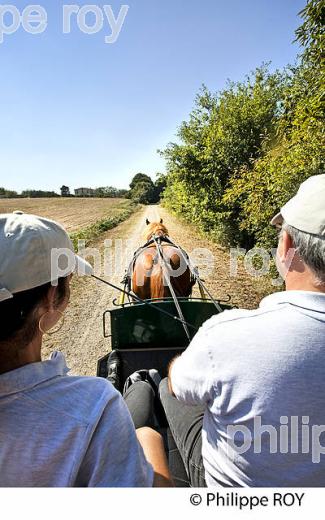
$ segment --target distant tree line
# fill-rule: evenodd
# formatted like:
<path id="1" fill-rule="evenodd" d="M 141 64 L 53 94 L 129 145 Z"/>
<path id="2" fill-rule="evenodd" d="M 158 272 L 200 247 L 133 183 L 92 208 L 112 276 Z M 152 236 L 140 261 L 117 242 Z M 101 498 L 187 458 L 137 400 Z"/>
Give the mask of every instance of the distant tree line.
<path id="1" fill-rule="evenodd" d="M 94 192 L 94 197 L 105 198 L 105 197 L 110 198 L 125 198 L 128 193 L 128 189 L 118 189 L 114 187 L 110 186 L 106 187 L 100 187 L 95 189 Z"/>
<path id="2" fill-rule="evenodd" d="M 12 190 L 8 190 L 2 187 L 0 187 L 0 198 L 16 198 L 18 197 L 18 193 L 17 192 Z"/>
<path id="3" fill-rule="evenodd" d="M 60 196 L 56 193 L 52 191 L 34 190 L 27 190 L 21 191 L 23 192 L 19 194 L 18 192 L 12 190 L 8 190 L 2 187 L 0 187 L 0 198 L 51 198 L 58 197 Z"/>
<path id="4" fill-rule="evenodd" d="M 220 242 L 226 244 L 237 244 L 247 247 L 257 244 L 268 246 L 275 243 L 275 232 L 269 224 L 271 218 L 286 201 L 295 194 L 300 183 L 312 175 L 325 172 L 324 148 L 324 95 L 325 73 L 324 44 L 325 0 L 309 0 L 300 14 L 303 20 L 302 25 L 296 30 L 296 40 L 302 45 L 302 53 L 296 65 L 271 73 L 268 65 L 263 65 L 241 82 L 235 83 L 230 82 L 222 92 L 212 93 L 204 86 L 196 98 L 195 106 L 187 121 L 182 122 L 179 130 L 177 143 L 171 143 L 161 153 L 167 163 L 167 187 L 164 193 L 164 204 L 176 213 L 185 217 Z"/>
<path id="5" fill-rule="evenodd" d="M 43 198 L 68 197 L 75 197 L 70 192 L 69 187 L 65 186 L 61 188 L 61 194 L 61 195 L 53 191 L 35 190 L 23 190 L 20 194 L 17 191 L 5 189 L 4 187 L 0 187 L 0 198 Z M 118 189 L 114 187 L 110 186 L 108 187 L 103 187 L 97 188 L 93 190 L 93 197 L 102 198 L 106 197 L 109 198 L 126 198 L 130 190 L 124 189 Z M 62 188 L 66 188 L 63 190 L 62 192 Z"/>
<path id="6" fill-rule="evenodd" d="M 24 190 L 20 195 L 20 197 L 25 198 L 52 198 L 59 197 L 59 195 L 53 191 L 33 190 Z"/>

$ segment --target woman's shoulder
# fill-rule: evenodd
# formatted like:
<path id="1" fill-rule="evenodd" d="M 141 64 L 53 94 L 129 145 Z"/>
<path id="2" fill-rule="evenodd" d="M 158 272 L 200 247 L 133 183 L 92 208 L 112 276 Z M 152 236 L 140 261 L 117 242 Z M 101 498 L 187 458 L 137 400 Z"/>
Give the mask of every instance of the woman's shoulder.
<path id="1" fill-rule="evenodd" d="M 122 397 L 120 393 L 106 380 L 98 377 L 78 376 L 65 375 L 57 377 L 49 381 L 40 387 L 34 389 L 34 396 L 39 403 L 42 402 L 54 412 L 69 416 L 72 419 L 86 423 L 99 419 L 104 412 L 109 407 L 113 407 Z M 33 394 L 29 396 L 33 399 Z"/>

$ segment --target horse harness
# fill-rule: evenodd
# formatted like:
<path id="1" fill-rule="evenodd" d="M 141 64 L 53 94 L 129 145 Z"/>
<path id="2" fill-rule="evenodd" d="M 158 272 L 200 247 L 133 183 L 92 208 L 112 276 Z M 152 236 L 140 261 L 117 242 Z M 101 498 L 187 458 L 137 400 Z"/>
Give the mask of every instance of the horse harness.
<path id="1" fill-rule="evenodd" d="M 164 245 L 162 242 L 167 245 L 171 246 L 180 251 L 187 264 L 187 266 L 190 270 L 191 282 L 194 286 L 197 278 L 194 273 L 190 261 L 189 257 L 185 250 L 175 244 L 166 236 L 154 235 L 142 246 L 136 250 L 123 279 L 122 283 L 126 289 L 130 292 L 132 291 L 132 279 L 135 266 L 137 260 L 143 251 L 151 247 L 156 247 L 156 254 L 153 260 L 153 266 L 158 265 L 160 257 L 159 246 Z"/>
<path id="2" fill-rule="evenodd" d="M 192 286 L 198 283 L 199 288 L 202 300 L 206 299 L 208 295 L 219 312 L 221 312 L 221 308 L 217 301 L 215 301 L 210 292 L 199 277 L 198 268 L 192 265 L 189 255 L 183 249 L 172 242 L 167 236 L 153 235 L 147 242 L 146 244 L 135 251 L 132 261 L 130 263 L 122 282 L 124 285 L 124 290 L 121 297 L 120 303 L 123 307 L 125 300 L 125 295 L 128 295 L 130 304 L 133 297 L 132 292 L 132 279 L 136 261 L 144 250 L 150 247 L 156 247 L 156 255 L 154 259 L 154 265 L 160 261 L 162 269 L 165 273 L 168 268 L 166 260 L 163 254 L 163 243 L 173 247 L 178 250 L 186 263 L 190 273 L 190 278 Z M 188 324 L 185 320 L 179 301 L 169 277 L 167 277 L 168 286 L 178 314 L 179 319 L 190 342 L 191 340 Z"/>

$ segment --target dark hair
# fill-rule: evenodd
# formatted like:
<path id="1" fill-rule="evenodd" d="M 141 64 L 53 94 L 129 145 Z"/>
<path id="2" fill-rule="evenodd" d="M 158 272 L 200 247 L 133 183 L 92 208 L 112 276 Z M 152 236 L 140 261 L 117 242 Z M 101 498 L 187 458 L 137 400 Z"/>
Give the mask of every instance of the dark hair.
<path id="1" fill-rule="evenodd" d="M 12 298 L 0 303 L 0 349 L 2 343 L 14 342 L 22 348 L 31 342 L 37 331 L 38 323 L 34 316 L 34 312 L 46 297 L 51 286 L 51 282 L 33 289 L 17 293 Z M 66 278 L 60 278 L 58 282 L 57 291 L 57 302 L 58 306 L 64 300 L 67 291 Z"/>

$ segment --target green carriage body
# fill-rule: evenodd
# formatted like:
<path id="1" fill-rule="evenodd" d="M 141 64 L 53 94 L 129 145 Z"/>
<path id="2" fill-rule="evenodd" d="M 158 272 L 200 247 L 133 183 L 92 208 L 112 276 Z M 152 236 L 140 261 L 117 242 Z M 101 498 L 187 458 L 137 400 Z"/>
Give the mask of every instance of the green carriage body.
<path id="1" fill-rule="evenodd" d="M 173 299 L 165 299 L 163 300 L 151 300 L 144 303 L 124 305 L 104 312 L 104 336 L 109 337 L 107 332 L 108 328 L 107 319 L 110 315 L 110 332 L 112 349 L 119 352 L 123 361 L 122 366 L 122 382 L 135 370 L 156 368 L 164 378 L 167 373 L 168 365 L 171 359 L 185 350 L 189 343 L 183 325 L 177 318 L 177 310 Z M 192 338 L 202 324 L 214 315 L 220 312 L 212 301 L 197 299 L 184 299 L 178 299 L 185 321 L 190 324 L 189 331 Z M 98 362 L 98 376 L 107 377 L 107 355 Z M 218 308 L 223 311 L 231 308 L 228 304 L 219 303 Z M 166 315 L 161 310 L 171 314 Z"/>

